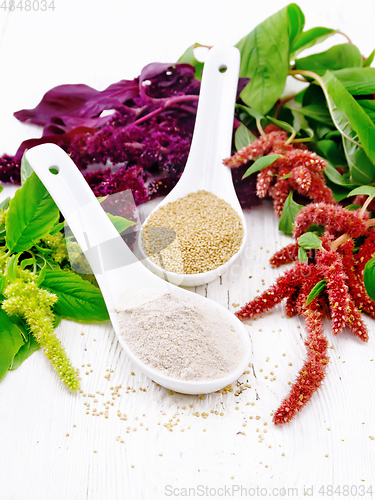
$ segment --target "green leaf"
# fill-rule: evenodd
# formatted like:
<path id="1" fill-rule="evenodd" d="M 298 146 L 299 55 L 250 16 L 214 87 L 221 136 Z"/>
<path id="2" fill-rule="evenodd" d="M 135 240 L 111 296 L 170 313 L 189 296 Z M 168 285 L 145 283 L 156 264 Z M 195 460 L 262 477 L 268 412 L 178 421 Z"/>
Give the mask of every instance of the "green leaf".
<path id="1" fill-rule="evenodd" d="M 335 184 L 333 184 L 327 177 L 326 179 L 326 183 L 327 187 L 331 189 L 333 193 L 334 198 L 338 203 L 348 197 L 347 196 L 350 190 L 342 186 Z"/>
<path id="2" fill-rule="evenodd" d="M 306 305 L 308 305 L 324 290 L 326 286 L 326 282 L 325 279 L 323 279 L 316 284 L 310 292 L 308 296 L 306 301 Z"/>
<path id="3" fill-rule="evenodd" d="M 343 135 L 353 142 L 363 147 L 366 153 L 372 161 L 375 161 L 375 152 L 372 146 L 375 140 L 375 125 L 364 110 L 336 77 L 328 70 L 321 80 L 324 82 L 329 98 L 333 101 L 334 107 L 331 101 L 331 117 L 335 112 L 335 107 L 342 111 L 341 117 L 346 123 L 339 122 L 339 127 L 337 127 Z M 357 139 L 350 130 L 350 125 L 358 135 Z M 347 127 L 348 132 L 345 131 Z"/>
<path id="4" fill-rule="evenodd" d="M 39 246 L 34 240 L 32 246 L 36 248 L 40 253 L 49 255 L 52 254 L 53 250 L 50 248 L 46 248 Z"/>
<path id="5" fill-rule="evenodd" d="M 304 50 L 324 41 L 329 37 L 335 34 L 337 31 L 332 29 L 321 27 L 316 27 L 301 33 L 295 40 L 292 44 L 290 51 L 290 60 L 294 59 L 296 56 Z"/>
<path id="6" fill-rule="evenodd" d="M 56 329 L 61 322 L 62 320 L 62 316 L 60 315 L 55 314 L 54 317 L 54 328 Z"/>
<path id="7" fill-rule="evenodd" d="M 345 165 L 346 161 L 345 157 L 342 150 L 334 140 L 323 139 L 315 143 L 318 149 L 318 153 L 326 159 L 332 165 L 336 166 L 340 166 Z M 334 169 L 339 176 L 340 174 Z"/>
<path id="8" fill-rule="evenodd" d="M 237 129 L 235 133 L 235 146 L 237 151 L 247 146 L 253 142 L 256 138 L 252 133 L 246 126 L 241 123 L 239 127 Z"/>
<path id="9" fill-rule="evenodd" d="M 14 357 L 24 343 L 24 338 L 19 328 L 4 311 L 0 308 L 0 380 L 2 379 L 11 366 L 13 361 Z"/>
<path id="10" fill-rule="evenodd" d="M 338 79 L 350 94 L 355 95 L 364 95 L 371 94 L 375 93 L 375 68 L 364 68 L 347 68 L 335 71 L 333 71 L 334 76 Z"/>
<path id="11" fill-rule="evenodd" d="M 375 150 L 372 145 L 375 143 L 375 125 L 363 109 L 354 98 L 331 72 L 327 71 L 325 75 L 321 78 L 324 88 L 323 89 L 325 93 L 332 118 L 337 128 L 344 138 L 361 148 L 361 146 L 371 162 L 375 162 Z M 344 142 L 344 150 L 346 146 Z"/>
<path id="12" fill-rule="evenodd" d="M 30 177 L 33 172 L 33 170 L 31 166 L 27 160 L 25 155 L 26 151 L 25 152 L 22 157 L 21 162 L 21 168 L 20 172 L 21 176 L 21 185 L 23 185 L 27 179 L 29 177 Z"/>
<path id="13" fill-rule="evenodd" d="M 371 66 L 372 62 L 374 61 L 375 53 L 375 48 L 370 55 L 363 61 L 363 67 L 367 67 Z"/>
<path id="14" fill-rule="evenodd" d="M 195 57 L 194 53 L 194 49 L 200 46 L 201 45 L 196 43 L 196 44 L 191 45 L 178 60 L 179 63 L 184 63 L 192 65 L 195 69 L 195 77 L 199 80 L 203 79 L 202 78 L 202 74 L 204 63 L 198 61 Z"/>
<path id="15" fill-rule="evenodd" d="M 350 67 L 362 67 L 362 57 L 360 51 L 355 45 L 349 43 L 336 45 L 326 51 L 295 60 L 295 67 L 296 69 L 313 71 L 318 74 L 322 74 L 325 70 L 338 70 Z"/>
<path id="16" fill-rule="evenodd" d="M 365 195 L 369 196 L 373 198 L 375 197 L 375 187 L 373 186 L 363 185 L 365 186 L 361 186 L 354 189 L 348 194 L 348 197 L 361 195 Z"/>
<path id="17" fill-rule="evenodd" d="M 109 319 L 108 313 L 100 290 L 79 276 L 70 271 L 54 270 L 47 270 L 44 278 L 40 286 L 57 295 L 59 299 L 55 305 L 54 309 L 57 314 L 65 318 L 73 320 L 86 322 L 97 321 L 103 321 Z"/>
<path id="18" fill-rule="evenodd" d="M 346 208 L 344 209 L 349 210 L 356 210 L 362 207 L 360 206 L 362 205 L 356 204 L 351 204 L 344 207 Z"/>
<path id="19" fill-rule="evenodd" d="M 47 260 L 44 265 L 41 269 L 38 275 L 37 282 L 38 285 L 41 285 L 46 275 L 47 269 L 48 269 L 47 264 Z"/>
<path id="20" fill-rule="evenodd" d="M 244 174 L 242 178 L 243 179 L 249 176 L 254 173 L 259 171 L 271 165 L 277 160 L 277 159 L 282 157 L 282 155 L 278 154 L 271 154 L 273 155 L 269 155 L 261 157 L 254 161 L 254 162 L 247 170 Z"/>
<path id="21" fill-rule="evenodd" d="M 36 262 L 36 261 L 35 257 L 31 257 L 33 258 L 23 259 L 20 263 L 21 270 L 22 269 L 26 268 L 25 267 L 34 265 Z"/>
<path id="22" fill-rule="evenodd" d="M 284 121 L 276 119 L 272 117 L 267 115 L 266 117 L 268 121 L 272 122 L 273 123 L 283 129 L 291 133 L 291 134 L 295 134 L 296 131 L 295 130 L 290 124 Z"/>
<path id="23" fill-rule="evenodd" d="M 0 211 L 2 210 L 6 210 L 9 206 L 9 204 L 11 200 L 10 196 L 9 198 L 8 196 L 7 198 L 3 200 L 0 204 Z"/>
<path id="24" fill-rule="evenodd" d="M 4 189 L 2 185 L 0 183 L 0 194 L 3 190 Z"/>
<path id="25" fill-rule="evenodd" d="M 109 213 L 107 213 L 107 215 L 119 233 L 121 233 L 127 229 L 127 228 L 135 225 L 135 221 L 130 221 L 120 216 L 115 216 Z"/>
<path id="26" fill-rule="evenodd" d="M 346 188 L 350 190 L 356 187 L 356 184 L 354 184 L 344 175 L 342 175 L 328 162 L 324 171 L 325 174 L 330 181 L 338 185 Z"/>
<path id="27" fill-rule="evenodd" d="M 288 236 L 292 236 L 294 228 L 294 222 L 295 218 L 299 212 L 304 206 L 296 203 L 293 199 L 293 192 L 291 191 L 288 196 L 285 202 L 279 223 L 279 230 Z"/>
<path id="28" fill-rule="evenodd" d="M 375 100 L 372 100 L 362 99 L 358 101 L 358 103 L 370 117 L 373 122 L 375 123 Z"/>
<path id="29" fill-rule="evenodd" d="M 12 282 L 17 278 L 17 270 L 18 260 L 20 256 L 21 253 L 17 253 L 19 254 L 12 255 L 10 258 L 6 267 L 5 274 L 7 279 Z"/>
<path id="30" fill-rule="evenodd" d="M 306 232 L 298 238 L 298 245 L 306 250 L 322 248 L 322 242 L 321 240 L 315 233 L 311 232 Z"/>
<path id="31" fill-rule="evenodd" d="M 370 298 L 374 301 L 375 301 L 375 257 L 374 257 L 368 261 L 365 266 L 363 275 L 363 279 L 366 290 Z"/>
<path id="32" fill-rule="evenodd" d="M 287 179 L 292 177 L 292 173 L 290 172 L 287 174 L 286 174 L 279 179 L 282 180 Z"/>
<path id="33" fill-rule="evenodd" d="M 295 4 L 290 4 L 277 12 L 258 25 L 252 32 L 240 40 L 236 45 L 241 54 L 240 76 L 250 78 L 250 82 L 246 86 L 241 93 L 242 100 L 249 106 L 257 110 L 261 115 L 265 115 L 273 106 L 283 91 L 287 77 L 289 62 L 289 44 L 294 42 L 303 28 L 303 14 L 300 8 Z"/>
<path id="34" fill-rule="evenodd" d="M 0 294 L 2 294 L 6 286 L 7 282 L 7 281 L 6 277 L 2 274 L 0 274 Z"/>
<path id="35" fill-rule="evenodd" d="M 52 229 L 49 234 L 52 235 L 53 235 L 59 232 L 66 226 L 66 222 L 64 220 L 63 222 L 56 224 Z"/>
<path id="36" fill-rule="evenodd" d="M 309 128 L 309 124 L 305 117 L 302 113 L 298 113 L 297 110 L 297 105 L 300 103 L 295 102 L 292 104 L 288 103 L 288 105 L 284 105 L 284 109 L 288 109 L 291 111 L 293 118 L 293 125 L 292 123 L 293 128 L 296 132 Z M 298 107 L 301 108 L 301 106 Z"/>
<path id="37" fill-rule="evenodd" d="M 289 41 L 290 47 L 294 44 L 296 40 L 301 34 L 305 24 L 305 17 L 300 7 L 296 4 L 288 4 L 287 9 L 288 27 Z"/>
<path id="38" fill-rule="evenodd" d="M 319 105 L 311 105 L 293 108 L 288 108 L 293 110 L 293 112 L 299 113 L 308 118 L 311 118 L 322 123 L 327 124 L 332 123 L 331 117 L 329 112 L 326 106 L 323 107 Z M 286 107 L 290 107 L 287 104 Z"/>
<path id="39" fill-rule="evenodd" d="M 264 116 L 255 109 L 248 106 L 245 106 L 241 104 L 236 104 L 236 109 L 239 109 L 243 111 L 253 118 L 258 120 L 264 118 Z"/>
<path id="40" fill-rule="evenodd" d="M 41 347 L 39 344 L 23 322 L 20 319 L 17 323 L 17 326 L 21 331 L 26 341 L 21 347 L 17 353 L 14 357 L 10 370 L 14 370 L 18 368 L 23 362 L 37 350 Z"/>
<path id="41" fill-rule="evenodd" d="M 323 225 L 312 224 L 307 230 L 306 232 L 310 232 L 314 233 L 318 236 L 320 237 L 324 235 L 325 230 L 325 226 Z"/>
<path id="42" fill-rule="evenodd" d="M 32 173 L 26 180 L 23 186 L 17 190 L 10 204 L 8 214 L 8 222 L 6 230 L 6 242 L 11 252 L 17 252 L 26 250 L 33 246 L 33 240 L 37 240 L 48 234 L 54 225 L 59 215 L 59 211 L 53 200 L 36 174 Z"/>
<path id="43" fill-rule="evenodd" d="M 363 148 L 344 138 L 342 140 L 344 150 L 349 168 L 351 182 L 358 185 L 371 184 L 375 181 L 375 165 L 366 154 Z"/>
<path id="44" fill-rule="evenodd" d="M 306 250 L 304 248 L 300 247 L 298 250 L 298 259 L 300 262 L 304 262 L 306 263 L 308 262 L 308 258 Z"/>

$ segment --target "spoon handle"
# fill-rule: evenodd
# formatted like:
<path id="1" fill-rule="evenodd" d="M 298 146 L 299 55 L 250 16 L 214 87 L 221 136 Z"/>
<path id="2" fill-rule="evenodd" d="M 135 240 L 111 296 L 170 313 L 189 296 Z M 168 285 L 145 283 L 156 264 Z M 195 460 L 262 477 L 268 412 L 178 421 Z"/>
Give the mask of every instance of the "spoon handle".
<path id="1" fill-rule="evenodd" d="M 240 53 L 236 47 L 213 47 L 209 52 L 203 70 L 202 80 L 194 132 L 188 161 L 182 176 L 191 180 L 199 178 L 203 175 L 208 175 L 211 179 L 214 171 L 222 166 L 230 178 L 230 171 L 222 165 L 222 160 L 226 157 L 230 156 L 233 126 L 233 120 L 240 61 Z M 201 169 L 203 165 L 213 167 Z"/>
<path id="2" fill-rule="evenodd" d="M 59 208 L 89 263 L 107 302 L 112 300 L 108 288 L 108 283 L 104 276 L 108 271 L 115 270 L 130 264 L 138 269 L 144 269 L 122 239 L 104 211 L 84 178 L 70 157 L 59 147 L 53 144 L 43 144 L 30 149 L 26 153 L 26 157 L 31 166 L 47 189 L 53 196 L 54 200 Z"/>

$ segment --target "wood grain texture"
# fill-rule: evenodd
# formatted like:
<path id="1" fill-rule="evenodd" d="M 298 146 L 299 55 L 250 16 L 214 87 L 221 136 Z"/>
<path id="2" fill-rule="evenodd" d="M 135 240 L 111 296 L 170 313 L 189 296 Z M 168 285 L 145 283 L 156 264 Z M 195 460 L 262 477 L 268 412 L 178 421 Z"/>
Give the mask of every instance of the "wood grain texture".
<path id="1" fill-rule="evenodd" d="M 281 306 L 269 314 L 247 326 L 252 342 L 252 366 L 233 387 L 233 392 L 198 396 L 175 394 L 157 385 L 136 370 L 120 348 L 110 325 L 83 325 L 65 321 L 58 327 L 58 334 L 75 366 L 80 368 L 83 393 L 71 394 L 62 386 L 42 353 L 38 351 L 18 369 L 8 374 L 0 386 L 1 401 L 0 415 L 3 431 L 0 435 L 2 490 L 7 492 L 7 498 L 166 498 L 174 489 L 206 487 L 213 489 L 222 487 L 265 488 L 297 488 L 300 493 L 305 485 L 317 491 L 320 486 L 332 484 L 369 485 L 372 479 L 375 431 L 373 401 L 370 381 L 375 379 L 373 339 L 366 346 L 346 332 L 333 339 L 327 324 L 326 332 L 332 347 L 331 360 L 324 385 L 293 422 L 282 427 L 274 427 L 271 415 L 287 392 L 304 359 L 303 326 L 298 319 L 287 319 Z M 244 257 L 223 278 L 195 290 L 234 311 L 234 304 L 242 304 L 272 282 L 280 271 L 269 268 L 268 259 L 285 238 L 278 235 L 277 222 L 269 203 L 246 213 L 250 236 Z M 370 331 L 374 333 L 374 325 L 368 320 Z"/>
<path id="2" fill-rule="evenodd" d="M 246 327 L 252 342 L 252 365 L 228 394 L 217 393 L 200 397 L 171 393 L 148 379 L 133 366 L 119 346 L 110 323 L 91 325 L 63 321 L 56 331 L 74 364 L 80 371 L 82 392 L 71 394 L 63 387 L 42 352 L 38 351 L 0 382 L 0 500 L 11 500 L 124 500 L 159 500 L 184 496 L 208 498 L 282 496 L 286 498 L 323 497 L 318 490 L 323 486 L 353 486 L 351 497 L 371 498 L 369 487 L 374 489 L 375 411 L 373 386 L 375 378 L 374 321 L 365 318 L 371 336 L 367 345 L 345 331 L 335 338 L 326 323 L 326 333 L 330 343 L 330 362 L 323 386 L 291 424 L 279 427 L 272 424 L 272 415 L 287 392 L 304 360 L 304 327 L 299 318 L 287 319 L 282 305 Z M 22 140 L 40 133 L 35 127 L 18 123 L 11 115 L 16 109 L 35 106 L 45 91 L 57 84 L 82 82 L 102 88 L 122 78 L 133 78 L 144 64 L 156 60 L 176 60 L 190 43 L 234 43 L 265 17 L 288 3 L 275 0 L 268 2 L 267 7 L 249 11 L 248 2 L 236 0 L 228 7 L 223 1 L 215 4 L 215 22 L 212 22 L 212 1 L 192 2 L 183 23 L 172 2 L 106 2 L 55 2 L 56 10 L 45 17 L 40 13 L 0 13 L 0 59 L 6 72 L 0 80 L 0 152 L 14 153 Z M 278 232 L 278 222 L 269 203 L 245 212 L 249 236 L 244 254 L 223 277 L 192 291 L 210 298 L 234 311 L 272 283 L 283 270 L 271 268 L 268 261 L 272 254 L 291 240 Z M 365 1 L 330 3 L 299 1 L 306 15 L 308 27 L 326 25 L 345 30 L 368 57 L 373 47 L 371 37 L 375 6 Z M 139 207 L 141 219 L 152 209 L 151 205 Z M 161 26 L 169 26 L 172 45 L 165 37 Z M 7 186 L 0 197 L 14 193 L 14 187 Z"/>

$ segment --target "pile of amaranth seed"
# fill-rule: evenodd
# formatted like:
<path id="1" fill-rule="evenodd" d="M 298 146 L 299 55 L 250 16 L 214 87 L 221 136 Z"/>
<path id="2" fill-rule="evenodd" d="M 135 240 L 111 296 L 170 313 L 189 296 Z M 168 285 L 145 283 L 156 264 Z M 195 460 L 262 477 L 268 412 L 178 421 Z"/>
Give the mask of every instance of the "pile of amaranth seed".
<path id="1" fill-rule="evenodd" d="M 210 192 L 199 190 L 161 207 L 150 215 L 143 227 L 142 236 L 142 244 L 145 252 L 154 263 L 165 270 L 181 274 L 197 274 L 216 269 L 228 261 L 240 249 L 244 235 L 244 230 L 241 218 L 231 205 Z"/>

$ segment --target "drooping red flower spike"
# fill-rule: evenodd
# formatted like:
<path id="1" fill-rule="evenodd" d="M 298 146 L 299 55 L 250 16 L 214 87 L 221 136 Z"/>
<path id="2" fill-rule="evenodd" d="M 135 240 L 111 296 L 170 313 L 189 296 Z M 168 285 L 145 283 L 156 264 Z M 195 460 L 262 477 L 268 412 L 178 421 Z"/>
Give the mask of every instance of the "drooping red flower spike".
<path id="1" fill-rule="evenodd" d="M 318 306 L 311 305 L 304 310 L 306 331 L 307 330 L 308 334 L 304 342 L 307 350 L 307 358 L 304 364 L 296 378 L 287 397 L 284 398 L 273 417 L 273 421 L 276 425 L 290 422 L 295 416 L 308 402 L 316 390 L 320 387 L 325 375 L 327 363 L 329 362 L 328 351 L 328 342 L 324 334 L 323 327 L 323 313 Z"/>
<path id="2" fill-rule="evenodd" d="M 272 196 L 276 214 L 280 217 L 286 200 L 291 189 L 303 196 L 309 198 L 315 202 L 325 202 L 335 204 L 333 193 L 326 185 L 323 171 L 327 163 L 315 153 L 308 150 L 303 143 L 288 143 L 288 137 L 285 131 L 273 126 L 265 129 L 266 134 L 257 139 L 251 144 L 236 152 L 232 157 L 225 159 L 223 163 L 232 168 L 237 168 L 261 156 L 280 153 L 281 157 L 277 159 L 269 166 L 260 171 L 257 176 L 257 195 L 261 198 Z"/>
<path id="3" fill-rule="evenodd" d="M 366 233 L 368 229 L 365 221 L 358 216 L 358 213 L 350 211 L 339 205 L 333 205 L 322 202 L 320 203 L 312 203 L 302 208 L 295 218 L 294 225 L 294 231 L 293 235 L 296 240 L 309 229 L 310 225 L 322 225 L 329 234 L 336 236 L 343 234 L 347 234 L 355 239 Z"/>
<path id="4" fill-rule="evenodd" d="M 331 320 L 333 334 L 336 335 L 346 327 L 363 342 L 368 342 L 368 332 L 360 312 L 366 312 L 375 319 L 375 302 L 368 296 L 363 281 L 363 270 L 366 263 L 375 253 L 375 223 L 363 209 L 353 212 L 337 205 L 318 203 L 303 207 L 296 218 L 294 236 L 296 241 L 276 253 L 271 259 L 271 264 L 275 267 L 295 261 L 293 267 L 278 279 L 275 285 L 241 308 L 236 314 L 241 320 L 257 316 L 286 299 L 285 307 L 288 318 L 299 314 L 304 317 L 307 333 L 305 341 L 307 357 L 289 392 L 274 415 L 274 424 L 282 424 L 288 422 L 305 406 L 324 379 L 328 357 L 328 342 L 323 333 L 323 319 L 328 316 Z M 325 233 L 320 237 L 320 246 L 305 250 L 300 257 L 304 262 L 297 261 L 299 254 L 299 237 L 310 229 L 312 225 L 324 226 Z"/>
<path id="5" fill-rule="evenodd" d="M 367 328 L 361 316 L 352 299 L 349 299 L 347 313 L 345 318 L 346 326 L 359 338 L 364 342 L 367 342 L 369 338 Z"/>
<path id="6" fill-rule="evenodd" d="M 272 256 L 270 260 L 270 264 L 274 267 L 279 267 L 285 264 L 289 264 L 293 262 L 297 259 L 298 253 L 298 243 L 292 243 L 283 248 Z"/>
<path id="7" fill-rule="evenodd" d="M 347 279 L 348 279 L 343 269 L 342 260 L 338 254 L 332 250 L 330 251 L 323 251 L 317 252 L 317 267 L 322 273 L 324 277 L 328 296 L 332 323 L 332 331 L 335 336 L 344 328 L 348 312 L 349 300 L 348 287 L 346 283 Z"/>
<path id="8" fill-rule="evenodd" d="M 297 262 L 295 267 L 277 279 L 276 284 L 247 304 L 234 314 L 242 320 L 251 318 L 271 309 L 285 298 L 293 294 L 296 289 L 301 283 L 305 276 L 305 273 L 309 274 L 308 267 L 306 264 Z"/>
<path id="9" fill-rule="evenodd" d="M 231 157 L 223 160 L 224 165 L 228 166 L 231 168 L 236 168 L 249 162 L 261 156 L 264 156 L 272 153 L 283 154 L 291 150 L 295 147 L 291 144 L 287 145 L 285 144 L 288 138 L 287 132 L 273 125 L 264 129 L 266 134 L 258 138 L 251 144 L 234 153 Z"/>
<path id="10" fill-rule="evenodd" d="M 374 319 L 375 319 L 375 303 L 368 295 L 363 282 L 363 270 L 362 266 L 364 259 L 364 252 L 362 252 L 357 265 L 353 255 L 354 243 L 351 239 L 341 245 L 339 250 L 342 255 L 343 264 L 348 280 L 349 291 L 353 299 L 353 303 L 356 308 L 366 313 Z M 370 242 L 372 243 L 372 252 L 368 252 L 368 257 L 365 263 L 371 258 L 375 248 L 375 241 L 370 235 L 361 247 L 360 252 L 366 244 L 366 250 L 369 250 Z M 371 235 L 375 234 L 375 233 L 372 229 Z"/>
<path id="11" fill-rule="evenodd" d="M 365 241 L 360 247 L 357 253 L 353 257 L 355 264 L 357 272 L 362 273 L 367 262 L 374 256 L 375 250 L 375 228 L 369 229 L 368 236 Z"/>

